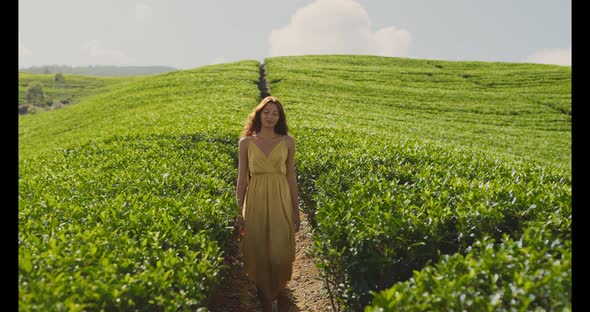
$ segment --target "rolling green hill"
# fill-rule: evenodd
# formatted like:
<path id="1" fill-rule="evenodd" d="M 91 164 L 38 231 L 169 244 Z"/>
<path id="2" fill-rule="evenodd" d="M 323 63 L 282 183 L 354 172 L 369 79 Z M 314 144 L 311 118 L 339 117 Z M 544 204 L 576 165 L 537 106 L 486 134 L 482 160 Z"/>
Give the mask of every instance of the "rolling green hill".
<path id="1" fill-rule="evenodd" d="M 334 56 L 329 58 L 309 56 L 296 58 L 274 58 L 267 61 L 271 91 L 291 105 L 291 118 L 301 125 L 325 128 L 348 128 L 371 137 L 395 138 L 404 137 L 470 150 L 474 149 L 569 167 L 571 160 L 571 67 L 531 64 L 471 62 L 453 62 L 391 58 Z"/>
<path id="2" fill-rule="evenodd" d="M 509 310 L 506 306 L 551 309 L 567 308 L 571 293 L 571 67 L 524 64 L 471 62 L 451 62 L 363 56 L 304 56 L 266 59 L 267 76 L 272 94 L 283 100 L 298 144 L 298 171 L 304 199 L 310 200 L 315 223 L 316 256 L 321 259 L 322 271 L 344 310 L 359 310 L 372 300 L 371 292 L 397 285 L 383 295 L 376 295 L 375 311 L 423 310 Z M 507 254 L 511 262 L 498 261 L 488 268 L 481 264 L 495 262 L 477 255 L 487 253 L 473 247 L 489 238 L 494 241 L 497 254 Z M 461 271 L 447 266 L 449 254 L 469 259 Z M 540 260 L 533 265 L 511 269 L 515 264 L 526 262 L 528 257 Z M 513 278 L 479 282 L 486 276 L 509 276 Z M 514 247 L 523 245 L 530 246 L 524 254 L 517 254 Z M 546 288 L 541 280 L 552 280 Z M 472 276 L 473 272 L 482 272 L 482 277 Z M 426 264 L 441 266 L 439 271 Z"/>
<path id="3" fill-rule="evenodd" d="M 44 102 L 49 103 L 56 101 L 69 104 L 75 104 L 85 97 L 100 93 L 106 92 L 111 88 L 121 84 L 136 81 L 144 77 L 110 77 L 84 76 L 63 74 L 64 82 L 55 82 L 55 74 L 36 74 L 21 72 L 19 70 L 18 79 L 19 84 L 18 99 L 19 105 L 26 103 L 26 94 L 28 89 L 32 82 L 40 82 L 43 87 L 43 91 L 45 94 L 45 98 Z"/>
<path id="4" fill-rule="evenodd" d="M 302 198 L 313 220 L 316 257 L 321 258 L 321 271 L 344 310 L 381 309 L 394 312 L 401 306 L 413 310 L 493 309 L 571 309 L 571 68 L 545 65 L 473 62 L 452 62 L 365 56 L 325 56 L 276 57 L 265 60 L 270 91 L 284 104 L 291 133 L 298 144 L 297 169 Z M 217 284 L 223 255 L 220 247 L 231 236 L 228 227 L 237 209 L 234 204 L 238 135 L 248 114 L 260 100 L 258 61 L 244 61 L 160 74 L 115 84 L 60 110 L 19 117 L 19 305 L 28 309 L 65 307 L 71 310 L 129 309 L 190 310 L 203 306 L 209 290 Z"/>

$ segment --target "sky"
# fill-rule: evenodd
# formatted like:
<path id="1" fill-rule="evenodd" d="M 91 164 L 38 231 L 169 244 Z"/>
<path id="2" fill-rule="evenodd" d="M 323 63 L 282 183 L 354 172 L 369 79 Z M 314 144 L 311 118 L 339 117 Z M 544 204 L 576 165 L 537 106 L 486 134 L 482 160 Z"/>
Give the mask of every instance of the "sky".
<path id="1" fill-rule="evenodd" d="M 539 63 L 571 66 L 572 26 L 571 1 L 559 0 L 230 0 L 18 0 L 18 22 L 19 68 L 48 65 L 90 66 L 95 65 L 138 66 L 169 66 L 178 69 L 190 69 L 202 66 L 244 60 L 257 60 L 263 63 L 265 58 L 276 56 L 320 54 L 361 54 L 436 60 Z"/>

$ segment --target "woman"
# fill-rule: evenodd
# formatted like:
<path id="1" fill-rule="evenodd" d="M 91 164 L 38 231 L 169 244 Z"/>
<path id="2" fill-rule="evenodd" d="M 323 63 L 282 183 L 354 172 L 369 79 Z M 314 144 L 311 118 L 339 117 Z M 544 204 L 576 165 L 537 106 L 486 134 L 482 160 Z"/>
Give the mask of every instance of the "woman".
<path id="1" fill-rule="evenodd" d="M 277 298 L 280 311 L 287 311 L 290 304 L 284 288 L 291 277 L 293 261 L 295 260 L 295 233 L 299 231 L 300 223 L 298 205 L 298 194 L 294 163 L 295 141 L 288 133 L 286 117 L 281 104 L 276 97 L 268 96 L 262 100 L 250 115 L 241 134 L 238 146 L 239 151 L 238 160 L 237 199 L 241 210 L 236 222 L 240 235 L 240 246 L 242 254 L 245 274 L 255 282 L 264 311 L 271 311 L 273 299 Z"/>

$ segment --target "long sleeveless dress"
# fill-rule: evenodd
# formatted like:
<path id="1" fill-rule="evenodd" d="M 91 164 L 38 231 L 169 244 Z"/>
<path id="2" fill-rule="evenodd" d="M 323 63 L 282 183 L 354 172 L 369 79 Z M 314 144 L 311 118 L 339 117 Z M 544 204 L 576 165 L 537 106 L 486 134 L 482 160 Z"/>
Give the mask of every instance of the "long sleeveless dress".
<path id="1" fill-rule="evenodd" d="M 293 261 L 295 260 L 295 231 L 293 220 L 292 198 L 286 174 L 287 170 L 286 165 L 288 150 L 284 137 L 273 148 L 268 156 L 251 140 L 248 145 L 248 167 L 251 175 L 244 202 L 243 216 L 245 221 L 245 233 L 240 246 L 243 258 L 244 272 L 268 298 L 275 298 L 278 290 L 286 285 L 291 278 Z"/>

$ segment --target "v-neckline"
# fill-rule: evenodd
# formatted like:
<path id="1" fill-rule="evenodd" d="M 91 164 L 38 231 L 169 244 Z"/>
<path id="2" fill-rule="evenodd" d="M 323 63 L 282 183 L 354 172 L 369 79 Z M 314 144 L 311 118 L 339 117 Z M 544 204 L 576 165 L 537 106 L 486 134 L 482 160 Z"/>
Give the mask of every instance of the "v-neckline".
<path id="1" fill-rule="evenodd" d="M 254 142 L 252 141 L 251 143 L 255 145 L 256 147 L 263 155 L 267 159 L 271 156 L 273 152 L 279 144 L 283 141 L 284 141 L 284 138 L 281 138 L 278 143 L 275 144 L 272 148 L 268 155 L 266 155 L 262 149 Z"/>

